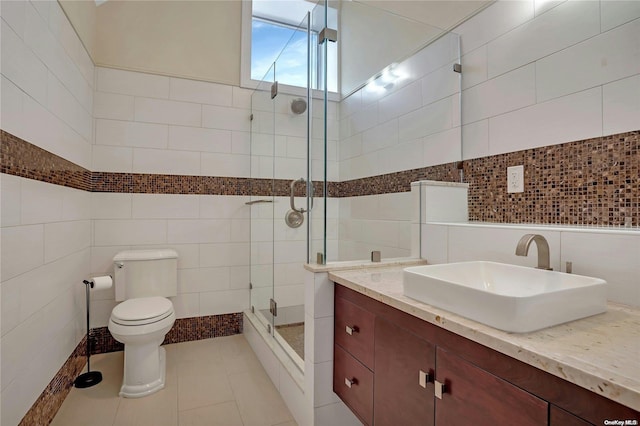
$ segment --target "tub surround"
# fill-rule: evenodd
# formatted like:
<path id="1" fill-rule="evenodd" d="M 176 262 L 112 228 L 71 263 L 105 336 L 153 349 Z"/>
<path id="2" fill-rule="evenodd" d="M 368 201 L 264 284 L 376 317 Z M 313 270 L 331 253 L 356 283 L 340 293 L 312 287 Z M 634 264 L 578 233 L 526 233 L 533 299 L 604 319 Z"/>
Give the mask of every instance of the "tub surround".
<path id="1" fill-rule="evenodd" d="M 402 284 L 402 266 L 391 266 L 386 268 L 348 270 L 328 272 L 330 280 L 378 301 L 504 354 L 633 409 L 640 410 L 640 369 L 637 362 L 640 338 L 640 310 L 609 302 L 606 313 L 530 333 L 520 334 L 506 333 L 440 309 L 418 302 L 403 295 Z"/>

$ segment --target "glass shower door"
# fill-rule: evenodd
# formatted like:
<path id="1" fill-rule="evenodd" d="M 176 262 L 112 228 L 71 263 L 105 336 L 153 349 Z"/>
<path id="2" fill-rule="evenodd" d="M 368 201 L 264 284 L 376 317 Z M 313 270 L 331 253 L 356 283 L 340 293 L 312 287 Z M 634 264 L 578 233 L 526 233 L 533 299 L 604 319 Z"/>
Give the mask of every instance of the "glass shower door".
<path id="1" fill-rule="evenodd" d="M 309 20 L 307 16 L 299 26 L 290 28 L 291 37 L 252 96 L 251 157 L 251 281 L 251 305 L 254 312 L 270 333 L 302 370 L 304 365 L 304 273 L 303 264 L 307 262 L 308 216 L 311 203 L 307 198 L 309 175 L 309 95 L 306 87 L 308 80 Z"/>
<path id="2" fill-rule="evenodd" d="M 250 232 L 250 256 L 251 310 L 265 327 L 271 332 L 273 325 L 273 319 L 270 312 L 273 298 L 273 260 L 274 230 L 273 226 L 274 212 L 274 181 L 273 170 L 275 141 L 274 124 L 274 103 L 271 98 L 271 87 L 275 80 L 274 64 L 272 65 L 252 95 L 251 102 L 251 147 L 250 161 L 251 165 L 250 196 L 249 204 L 251 209 Z"/>

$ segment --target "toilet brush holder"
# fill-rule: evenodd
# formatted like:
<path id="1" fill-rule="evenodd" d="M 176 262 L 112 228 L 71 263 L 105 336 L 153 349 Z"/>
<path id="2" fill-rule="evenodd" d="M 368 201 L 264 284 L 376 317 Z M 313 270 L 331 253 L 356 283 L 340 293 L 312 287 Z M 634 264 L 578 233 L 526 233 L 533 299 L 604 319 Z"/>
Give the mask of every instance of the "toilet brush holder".
<path id="1" fill-rule="evenodd" d="M 87 330 L 86 345 L 87 367 L 87 372 L 80 375 L 75 379 L 74 384 L 75 388 L 87 388 L 96 385 L 102 381 L 102 373 L 98 371 L 91 371 L 90 364 L 90 349 L 91 345 L 90 332 L 90 325 L 89 321 L 90 317 L 90 288 L 94 287 L 94 281 L 82 280 L 86 287 L 86 320 Z"/>

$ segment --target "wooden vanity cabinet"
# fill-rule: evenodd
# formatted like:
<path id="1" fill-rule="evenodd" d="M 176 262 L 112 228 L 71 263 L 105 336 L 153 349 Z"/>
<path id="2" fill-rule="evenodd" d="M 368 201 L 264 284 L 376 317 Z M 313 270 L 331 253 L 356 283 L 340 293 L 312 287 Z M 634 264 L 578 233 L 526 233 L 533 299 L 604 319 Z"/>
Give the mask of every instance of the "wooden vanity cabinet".
<path id="1" fill-rule="evenodd" d="M 334 336 L 334 367 L 333 390 L 365 425 L 373 425 L 373 394 L 374 340 L 374 327 L 375 315 L 344 298 L 335 298 Z"/>
<path id="2" fill-rule="evenodd" d="M 602 425 L 606 419 L 640 419 L 640 413 L 541 370 L 377 301 L 340 285 L 335 285 L 335 331 L 334 390 L 365 424 L 378 426 L 393 425 L 434 425 L 438 426 L 465 425 L 568 425 L 573 426 Z M 366 398 L 366 403 L 354 403 L 352 393 L 345 390 L 345 379 L 360 367 L 358 374 L 368 376 L 359 389 Z M 357 336 L 358 341 L 344 337 L 346 324 L 357 324 L 359 332 L 366 325 L 366 331 Z M 437 389 L 442 389 L 442 398 L 436 397 Z M 372 352 L 364 354 L 368 346 Z"/>

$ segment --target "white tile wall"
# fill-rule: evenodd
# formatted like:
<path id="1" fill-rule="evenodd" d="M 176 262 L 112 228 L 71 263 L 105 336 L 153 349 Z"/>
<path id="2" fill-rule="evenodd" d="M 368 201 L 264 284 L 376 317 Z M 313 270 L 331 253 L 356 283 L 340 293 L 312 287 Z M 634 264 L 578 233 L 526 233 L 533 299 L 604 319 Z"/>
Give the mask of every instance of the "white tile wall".
<path id="1" fill-rule="evenodd" d="M 80 41 L 70 36 L 70 24 L 61 19 L 61 11 L 58 5 L 51 7 L 31 2 L 5 2 L 0 23 L 2 35 L 2 110 L 2 128 L 40 147 L 70 160 L 84 167 L 89 167 L 91 163 L 93 83 L 93 67 L 87 53 L 80 49 Z"/>
<path id="2" fill-rule="evenodd" d="M 536 61 L 536 78 L 537 100 L 541 102 L 550 99 L 604 84 L 637 74 L 640 69 L 640 50 L 637 39 L 640 34 L 640 18 L 636 20 L 586 40 L 578 44 Z"/>
<path id="3" fill-rule="evenodd" d="M 104 145 L 147 148 L 154 148 L 163 149 L 168 147 L 169 129 L 169 125 L 142 123 L 102 119 L 97 119 L 95 122 L 95 143 L 100 146 Z M 111 94 L 96 92 L 96 104 L 101 96 L 111 96 Z M 95 111 L 96 105 L 94 103 L 94 116 L 98 116 Z M 113 112 L 104 111 L 113 116 Z M 117 97 L 125 95 L 113 95 Z"/>
<path id="4" fill-rule="evenodd" d="M 457 75 L 449 72 L 458 45 L 446 37 L 403 63 L 413 76 L 385 97 L 362 90 L 343 101 L 338 109 L 330 104 L 330 180 L 345 180 L 453 161 L 460 157 L 459 133 L 463 133 L 463 156 L 471 158 L 637 129 L 640 91 L 637 43 L 640 18 L 639 2 L 605 1 L 538 2 L 501 0 L 455 30 L 462 36 L 464 104 L 462 132 L 454 91 Z M 246 197 L 87 193 L 9 176 L 2 176 L 2 424 L 16 424 L 81 337 L 82 296 L 72 285 L 91 273 L 108 273 L 114 253 L 129 248 L 172 247 L 180 252 L 180 293 L 173 302 L 180 317 L 236 312 L 249 307 L 249 209 L 244 204 Z M 91 60 L 56 2 L 2 2 L 2 128 L 86 168 L 101 171 L 250 177 L 251 90 L 216 84 L 99 67 L 94 70 Z M 340 199 L 330 221 L 330 246 L 344 258 L 367 258 L 372 249 L 382 249 L 385 257 L 405 256 L 411 252 L 410 193 Z M 274 131 L 278 136 L 276 170 L 268 155 L 256 159 L 254 172 L 294 179 L 305 173 L 300 141 L 304 134 L 304 122 L 289 114 L 287 96 L 277 98 L 275 124 L 266 113 L 257 113 L 253 130 Z M 276 260 L 275 273 L 287 304 L 302 303 L 304 289 L 298 267 L 305 252 L 302 236 L 277 219 L 275 251 L 263 245 L 257 251 L 262 261 Z M 514 261 L 501 251 L 514 238 L 500 237 L 489 251 L 473 242 L 487 238 L 429 225 L 431 237 L 424 239 L 423 255 L 435 262 L 475 256 L 475 249 L 498 259 Z M 633 238 L 561 233 L 549 233 L 555 248 L 562 242 L 562 262 L 572 256 L 575 267 L 592 267 L 590 245 L 627 250 L 617 269 L 638 263 Z M 613 299 L 637 301 L 637 289 L 630 284 L 632 275 L 617 274 L 615 268 L 592 271 L 611 277 Z M 331 317 L 333 291 L 321 282 L 313 283 L 314 302 L 307 314 Z M 114 303 L 112 293 L 94 295 L 95 325 L 104 326 Z M 39 333 L 44 333 L 47 359 L 30 350 Z M 288 202 L 277 199 L 275 217 L 283 217 Z M 320 122 L 315 108 L 313 132 L 316 138 Z M 319 363 L 330 354 L 313 353 Z M 322 153 L 314 149 L 315 169 Z M 269 216 L 261 226 L 270 226 Z M 316 236 L 317 219 L 312 225 Z"/>
<path id="5" fill-rule="evenodd" d="M 462 158 L 469 159 L 638 129 L 638 78 L 640 69 L 637 39 L 640 35 L 640 10 L 636 2 L 614 1 L 590 1 L 542 2 L 528 1 L 499 1 L 453 30 L 461 36 L 463 73 Z M 340 181 L 454 161 L 460 158 L 459 142 L 454 133 L 458 113 L 450 99 L 443 97 L 456 87 L 455 74 L 450 72 L 449 54 L 442 44 L 435 43 L 402 64 L 415 73 L 428 73 L 422 79 L 422 105 L 418 105 L 420 98 L 411 80 L 389 94 L 372 95 L 364 89 L 341 102 L 339 167 Z M 398 122 L 397 141 L 423 145 L 423 159 L 417 162 L 412 157 L 416 151 L 410 146 L 398 147 L 392 119 Z M 446 66 L 434 65 L 437 55 Z"/>
<path id="6" fill-rule="evenodd" d="M 433 263 L 443 263 L 476 260 L 486 260 L 533 267 L 537 266 L 537 249 L 534 243 L 531 247 L 527 257 L 515 256 L 515 247 L 522 236 L 528 233 L 542 234 L 549 243 L 551 266 L 555 271 L 565 271 L 565 262 L 572 262 L 573 273 L 605 279 L 608 284 L 608 300 L 633 306 L 640 306 L 640 288 L 637 277 L 640 272 L 640 236 L 637 231 L 573 229 L 559 227 L 537 227 L 533 225 L 494 225 L 470 224 L 464 225 L 422 224 L 422 257 Z"/>
<path id="7" fill-rule="evenodd" d="M 588 90 L 542 103 L 494 117 L 489 120 L 489 149 L 491 155 L 579 140 L 602 136 L 602 87 L 597 87 Z"/>
<path id="8" fill-rule="evenodd" d="M 640 74 L 610 83 L 603 86 L 603 134 L 607 135 L 630 131 L 637 130 L 640 116 Z"/>
<path id="9" fill-rule="evenodd" d="M 93 193 L 91 197 L 93 221 L 93 243 L 91 251 L 91 271 L 96 274 L 111 273 L 113 256 L 119 251 L 126 249 L 173 248 L 179 252 L 179 294 L 174 300 L 179 318 L 237 312 L 249 307 L 248 287 L 249 279 L 249 218 L 250 208 L 244 204 L 250 198 L 242 196 L 149 194 L 127 194 Z M 100 296 L 98 305 L 104 308 L 92 315 L 96 326 L 106 326 L 113 303 L 113 292 Z"/>
<path id="10" fill-rule="evenodd" d="M 244 177 L 250 177 L 250 112 L 252 91 L 219 84 L 153 75 L 98 67 L 94 107 L 96 123 L 93 169 L 101 171 Z M 291 133 L 285 120 L 279 125 L 284 133 Z M 289 164 L 280 167 L 287 176 Z M 264 173 L 273 173 L 273 169 L 265 169 Z"/>
<path id="11" fill-rule="evenodd" d="M 82 191 L 2 174 L 2 243 L 1 262 L 2 336 L 0 340 L 2 351 L 2 424 L 16 425 L 68 357 L 84 333 L 80 330 L 84 311 L 75 291 L 82 287 L 81 281 L 89 275 L 90 223 L 89 194 Z"/>
<path id="12" fill-rule="evenodd" d="M 589 1 L 568 1 L 500 36 L 488 44 L 488 77 L 492 78 L 532 62 L 598 34 L 600 32 L 599 23 L 600 19 L 599 2 Z"/>
<path id="13" fill-rule="evenodd" d="M 380 195 L 342 198 L 339 201 L 339 250 L 337 259 L 344 260 L 369 259 L 372 250 L 381 250 L 383 258 L 411 256 L 411 239 L 407 237 L 411 231 L 412 200 L 410 192 L 401 193 Z"/>

